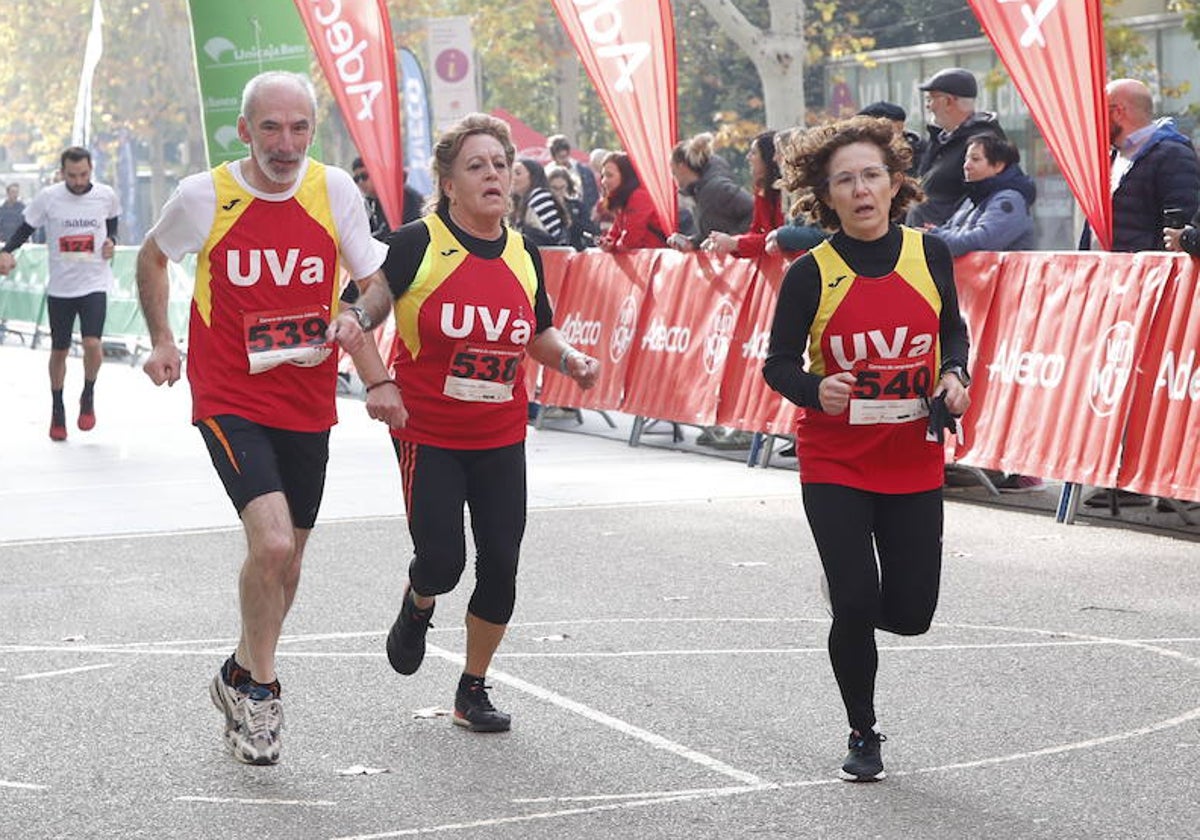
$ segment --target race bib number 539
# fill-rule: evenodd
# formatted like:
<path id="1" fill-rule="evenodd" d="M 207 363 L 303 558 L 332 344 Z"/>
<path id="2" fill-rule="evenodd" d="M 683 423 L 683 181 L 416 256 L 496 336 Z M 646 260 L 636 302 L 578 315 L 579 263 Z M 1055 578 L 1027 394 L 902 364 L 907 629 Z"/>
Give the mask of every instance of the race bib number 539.
<path id="1" fill-rule="evenodd" d="M 244 339 L 251 374 L 257 374 L 285 363 L 305 367 L 320 365 L 332 352 L 325 335 L 329 324 L 329 305 L 320 305 L 306 308 L 245 313 L 243 317 Z"/>
<path id="2" fill-rule="evenodd" d="M 858 360 L 852 371 L 856 379 L 851 392 L 849 422 L 853 425 L 868 425 L 884 423 L 905 423 L 928 416 L 928 410 L 924 398 L 929 395 L 932 382 L 932 357 L 928 355 L 914 359 Z"/>

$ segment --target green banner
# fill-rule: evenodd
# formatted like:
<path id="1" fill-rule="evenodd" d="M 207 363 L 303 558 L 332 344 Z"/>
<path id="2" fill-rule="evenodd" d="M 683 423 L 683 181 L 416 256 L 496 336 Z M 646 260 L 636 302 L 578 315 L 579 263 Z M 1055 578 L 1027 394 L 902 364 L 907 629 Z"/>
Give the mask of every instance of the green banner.
<path id="1" fill-rule="evenodd" d="M 47 279 L 46 246 L 27 244 L 16 253 L 17 265 L 9 275 L 0 277 L 0 326 L 16 332 L 26 332 L 25 326 L 37 327 L 43 334 L 50 331 L 45 305 L 45 291 Z M 138 248 L 131 246 L 117 246 L 112 263 L 115 283 L 108 296 L 104 336 L 148 345 L 148 331 L 139 306 L 136 284 L 136 263 Z M 168 262 L 169 292 L 168 319 L 177 340 L 182 343 L 187 337 L 196 261 L 194 255 L 187 255 L 182 263 Z"/>
<path id="2" fill-rule="evenodd" d="M 259 73 L 270 70 L 281 70 L 310 75 L 310 53 L 308 35 L 292 0 L 188 0 L 209 167 L 244 157 L 248 151 L 238 137 L 236 126 L 240 110 L 242 89 L 248 80 Z M 315 148 L 310 154 L 318 156 Z"/>

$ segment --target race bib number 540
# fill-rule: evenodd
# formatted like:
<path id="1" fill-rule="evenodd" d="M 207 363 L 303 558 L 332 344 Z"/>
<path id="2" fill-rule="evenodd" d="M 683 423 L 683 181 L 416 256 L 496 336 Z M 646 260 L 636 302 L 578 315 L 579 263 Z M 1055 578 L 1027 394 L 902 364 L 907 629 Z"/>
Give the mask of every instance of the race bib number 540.
<path id="1" fill-rule="evenodd" d="M 328 358 L 332 350 L 326 339 L 330 309 L 326 304 L 308 308 L 279 310 L 245 313 L 243 317 L 244 339 L 251 374 L 257 374 L 286 363 L 304 367 L 312 367 L 320 364 Z"/>
<path id="2" fill-rule="evenodd" d="M 928 355 L 914 359 L 860 360 L 854 364 L 855 382 L 851 392 L 849 422 L 853 425 L 892 424 L 909 422 L 928 416 L 928 409 L 924 398 L 929 395 L 932 382 L 932 357 Z"/>

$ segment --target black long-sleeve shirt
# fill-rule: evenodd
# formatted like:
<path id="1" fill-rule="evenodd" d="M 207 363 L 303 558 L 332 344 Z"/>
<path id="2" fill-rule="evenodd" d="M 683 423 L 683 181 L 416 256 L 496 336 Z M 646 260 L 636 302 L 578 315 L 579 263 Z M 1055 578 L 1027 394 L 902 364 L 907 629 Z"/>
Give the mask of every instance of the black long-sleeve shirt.
<path id="1" fill-rule="evenodd" d="M 793 263 L 784 277 L 774 315 L 763 374 L 770 387 L 798 406 L 820 409 L 819 386 L 823 376 L 805 371 L 803 358 L 808 346 L 810 329 L 817 313 L 821 295 L 821 275 L 816 259 L 809 253 Z M 966 325 L 960 312 L 954 280 L 953 260 L 946 244 L 934 236 L 922 235 L 925 258 L 942 303 L 939 334 L 942 371 L 955 366 L 967 367 L 969 346 Z M 839 230 L 828 242 L 858 276 L 884 277 L 897 267 L 904 235 L 898 226 L 892 225 L 883 237 L 870 242 L 852 238 Z"/>

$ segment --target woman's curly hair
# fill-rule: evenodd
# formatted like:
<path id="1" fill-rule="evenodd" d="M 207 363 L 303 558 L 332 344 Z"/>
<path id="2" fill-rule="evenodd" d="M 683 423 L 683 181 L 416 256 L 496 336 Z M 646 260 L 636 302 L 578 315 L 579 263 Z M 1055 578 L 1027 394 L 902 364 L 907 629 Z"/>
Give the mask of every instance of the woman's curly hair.
<path id="1" fill-rule="evenodd" d="M 906 174 L 912 162 L 912 149 L 888 119 L 857 116 L 848 119 L 812 128 L 789 137 L 783 153 L 782 166 L 782 183 L 785 189 L 797 197 L 791 208 L 794 216 L 805 215 L 823 228 L 834 230 L 840 229 L 842 222 L 828 203 L 828 165 L 833 154 L 843 147 L 857 143 L 873 144 L 882 150 L 884 163 L 893 177 L 902 179 L 900 188 L 892 200 L 889 215 L 892 221 L 901 222 L 909 205 L 923 201 L 925 196 L 918 182 Z"/>

